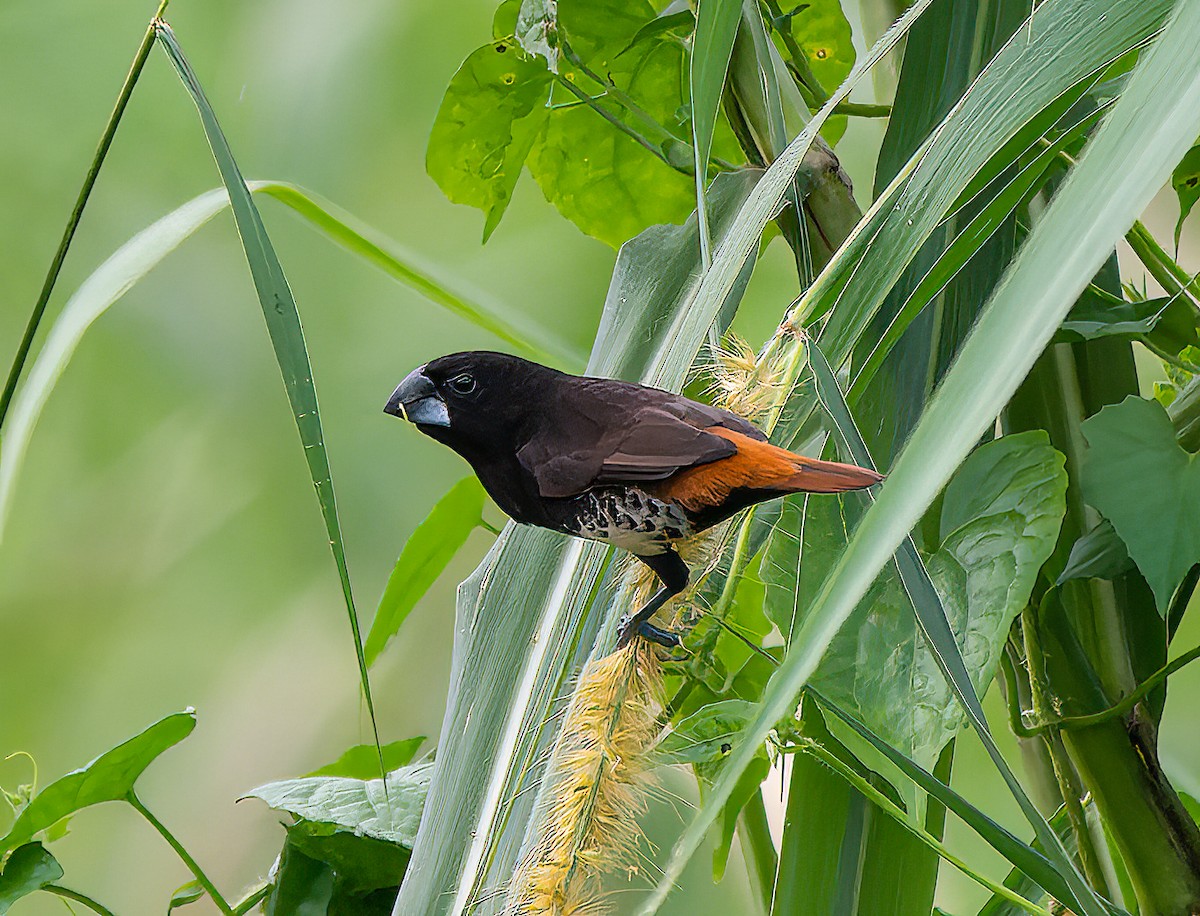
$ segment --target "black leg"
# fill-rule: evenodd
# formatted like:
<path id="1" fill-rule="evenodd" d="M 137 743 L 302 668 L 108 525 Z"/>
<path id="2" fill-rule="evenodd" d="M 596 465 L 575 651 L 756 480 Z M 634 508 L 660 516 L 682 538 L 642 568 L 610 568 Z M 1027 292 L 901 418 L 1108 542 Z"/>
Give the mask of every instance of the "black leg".
<path id="1" fill-rule="evenodd" d="M 665 553 L 638 557 L 655 572 L 663 583 L 663 587 L 651 597 L 649 601 L 633 615 L 622 622 L 618 635 L 617 648 L 624 648 L 636 633 L 654 642 L 668 647 L 680 645 L 679 637 L 673 633 L 653 626 L 647 622 L 668 600 L 686 587 L 690 573 L 687 566 L 674 550 L 668 549 Z"/>

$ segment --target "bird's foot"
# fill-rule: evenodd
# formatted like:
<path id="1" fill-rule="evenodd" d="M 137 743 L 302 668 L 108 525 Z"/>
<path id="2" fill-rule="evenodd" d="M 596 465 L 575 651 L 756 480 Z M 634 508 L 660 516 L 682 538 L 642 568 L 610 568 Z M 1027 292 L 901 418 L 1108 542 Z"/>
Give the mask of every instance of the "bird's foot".
<path id="1" fill-rule="evenodd" d="M 675 648 L 682 645 L 682 641 L 679 635 L 671 631 L 657 627 L 646 620 L 638 620 L 636 616 L 630 616 L 621 620 L 618 629 L 617 650 L 624 649 L 632 640 L 635 635 L 640 636 L 648 641 L 666 648 Z"/>

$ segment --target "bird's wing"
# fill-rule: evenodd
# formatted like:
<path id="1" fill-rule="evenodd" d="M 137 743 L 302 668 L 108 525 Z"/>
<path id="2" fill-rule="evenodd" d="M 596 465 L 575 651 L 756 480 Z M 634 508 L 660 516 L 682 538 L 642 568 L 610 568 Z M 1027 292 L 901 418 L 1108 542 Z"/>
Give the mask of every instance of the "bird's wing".
<path id="1" fill-rule="evenodd" d="M 733 442 L 696 427 L 659 406 L 639 408 L 621 425 L 611 426 L 606 424 L 584 442 L 576 441 L 557 430 L 535 437 L 518 452 L 518 461 L 536 478 L 540 495 L 551 498 L 574 496 L 596 485 L 646 482 L 662 480 L 683 469 L 729 457 L 738 451 Z"/>

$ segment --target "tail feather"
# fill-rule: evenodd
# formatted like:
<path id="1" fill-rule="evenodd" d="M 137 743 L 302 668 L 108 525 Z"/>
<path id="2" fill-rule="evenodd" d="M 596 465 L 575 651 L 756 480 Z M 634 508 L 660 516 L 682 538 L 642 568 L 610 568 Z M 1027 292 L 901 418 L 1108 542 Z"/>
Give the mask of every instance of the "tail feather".
<path id="1" fill-rule="evenodd" d="M 866 488 L 881 482 L 884 477 L 872 470 L 854 465 L 792 455 L 793 463 L 797 470 L 793 475 L 779 481 L 780 488 L 792 492 L 837 493 Z"/>

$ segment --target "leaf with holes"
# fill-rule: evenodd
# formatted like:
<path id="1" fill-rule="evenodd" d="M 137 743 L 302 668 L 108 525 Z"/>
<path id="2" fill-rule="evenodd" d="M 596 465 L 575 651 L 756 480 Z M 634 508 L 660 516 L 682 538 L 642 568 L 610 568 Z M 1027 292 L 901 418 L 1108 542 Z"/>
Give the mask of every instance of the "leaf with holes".
<path id="1" fill-rule="evenodd" d="M 1191 148 L 1181 161 L 1172 174 L 1172 185 L 1178 198 L 1180 211 L 1175 230 L 1174 239 L 1177 250 L 1184 223 L 1200 196 L 1200 144 Z"/>

